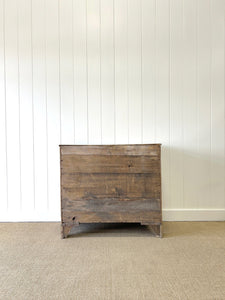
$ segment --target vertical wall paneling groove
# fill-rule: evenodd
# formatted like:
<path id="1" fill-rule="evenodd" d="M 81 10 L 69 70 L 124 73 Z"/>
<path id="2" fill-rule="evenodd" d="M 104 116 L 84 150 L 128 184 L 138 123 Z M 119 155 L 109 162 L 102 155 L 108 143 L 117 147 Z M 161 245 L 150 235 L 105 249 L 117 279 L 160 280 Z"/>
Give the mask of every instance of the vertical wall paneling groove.
<path id="1" fill-rule="evenodd" d="M 5 0 L 0 0 L 0 21 L 1 19 L 0 26 L 0 139 L 1 143 L 0 152 L 0 178 L 2 195 L 0 203 L 0 211 L 7 211 L 7 202 L 8 198 L 7 191 L 7 156 L 6 121 L 6 95 L 5 91 L 6 87 L 5 76 L 5 6 Z"/>
<path id="2" fill-rule="evenodd" d="M 45 55 L 46 45 L 45 11 L 45 0 L 32 0 L 32 22 L 33 56 L 33 90 L 34 112 L 34 156 L 35 178 L 35 212 L 39 217 L 41 213 L 46 213 L 48 205 L 48 188 L 47 184 L 48 180 L 47 175 L 47 143 L 46 139 L 47 133 L 47 126 L 46 119 L 47 121 L 46 100 L 46 59 Z M 39 14 L 35 14 L 38 10 Z"/>
<path id="3" fill-rule="evenodd" d="M 169 103 L 170 99 L 169 98 L 169 1 L 160 0 L 156 2 L 156 141 L 163 144 L 162 151 L 162 174 L 163 200 L 164 198 L 163 205 L 165 208 L 169 207 L 169 188 L 170 190 L 169 181 L 170 168 L 169 161 L 170 158 L 169 153 L 169 135 L 170 131 L 169 126 L 169 114 L 170 110 Z"/>
<path id="4" fill-rule="evenodd" d="M 17 28 L 18 24 L 17 15 L 17 6 L 13 0 L 5 1 L 5 69 L 6 91 L 6 106 L 7 150 L 8 195 L 8 208 L 12 213 L 12 214 L 20 211 L 21 200 L 20 171 L 20 154 L 19 111 L 18 67 L 18 39 L 17 35 L 18 33 Z"/>
<path id="5" fill-rule="evenodd" d="M 155 0 L 142 0 L 142 84 L 143 106 L 143 117 L 142 123 L 143 129 L 143 143 L 155 143 L 155 99 L 155 68 L 156 64 L 155 49 L 155 29 L 156 25 L 155 14 L 155 7 L 156 3 Z"/>
<path id="6" fill-rule="evenodd" d="M 127 88 L 128 84 L 127 77 L 127 24 L 127 0 L 114 0 L 115 24 L 115 99 L 116 115 L 115 119 L 116 135 L 116 143 L 128 143 L 128 99 Z"/>
<path id="7" fill-rule="evenodd" d="M 183 172 L 182 163 L 182 120 L 182 87 L 183 83 L 182 78 L 183 66 L 183 44 L 182 25 L 183 21 L 182 16 L 182 12 L 183 8 L 182 1 L 178 0 L 170 1 L 170 134 L 170 191 L 171 189 L 170 198 L 170 208 L 175 207 L 179 208 L 182 207 L 183 199 L 183 181 L 182 176 Z"/>
<path id="8" fill-rule="evenodd" d="M 162 143 L 163 220 L 225 220 L 225 160 L 224 37 L 224 22 L 225 4 L 224 0 L 50 0 L 0 0 L 0 178 L 1 186 L 0 221 L 55 221 L 60 219 L 60 203 L 59 144 L 97 144 Z"/>
<path id="9" fill-rule="evenodd" d="M 102 0 L 100 9 L 101 19 L 100 37 L 101 37 L 101 85 L 101 92 L 102 114 L 102 122 L 101 126 L 102 130 L 102 144 L 114 144 L 114 81 L 114 60 L 113 27 L 113 0 Z"/>
<path id="10" fill-rule="evenodd" d="M 57 34 L 58 38 L 58 54 L 59 52 L 58 59 L 58 63 L 57 61 L 59 68 L 58 76 L 59 86 L 58 85 L 59 93 L 59 97 L 60 115 L 60 139 L 59 143 L 62 144 L 62 115 L 61 110 L 62 112 L 61 105 L 62 107 L 61 100 L 61 67 L 61 62 L 60 58 L 61 56 L 60 39 L 60 0 L 57 1 L 58 20 Z"/>
<path id="11" fill-rule="evenodd" d="M 184 50 L 183 79 L 184 93 L 183 100 L 184 98 L 184 117 L 183 121 L 184 127 L 184 175 L 184 207 L 188 208 L 195 207 L 198 201 L 196 195 L 198 186 L 197 182 L 197 154 L 196 156 L 197 148 L 197 111 L 196 112 L 197 104 L 197 74 L 196 70 L 197 66 L 196 59 L 197 56 L 196 51 L 197 46 L 196 39 L 196 30 L 197 26 L 196 17 L 197 2 L 192 0 L 184 0 L 184 43 L 186 46 Z"/>
<path id="12" fill-rule="evenodd" d="M 75 109 L 76 111 L 75 102 L 75 77 L 74 73 L 75 65 L 75 49 L 74 28 L 74 1 L 72 1 L 72 75 L 73 83 L 72 81 L 73 95 L 73 128 L 74 138 L 73 142 L 74 144 L 76 139 L 75 134 L 76 131 L 75 126 Z"/>
<path id="13" fill-rule="evenodd" d="M 140 5 L 140 45 L 141 49 L 140 53 L 140 57 L 141 63 L 140 61 L 141 68 L 141 72 L 140 70 L 141 76 L 141 109 L 141 143 L 143 143 L 143 131 L 144 133 L 143 126 L 143 26 L 142 28 L 143 20 L 143 8 L 142 10 L 143 5 L 142 0 L 141 0 Z"/>
<path id="14" fill-rule="evenodd" d="M 99 0 L 99 74 L 100 72 L 99 76 L 100 94 L 100 127 L 101 145 L 102 143 L 102 130 L 103 132 L 102 123 L 103 118 L 102 97 L 102 63 L 102 41 L 101 30 L 102 26 L 101 21 L 102 23 L 101 17 L 102 19 L 101 10 L 101 2 L 103 1 Z"/>
<path id="15" fill-rule="evenodd" d="M 31 58 L 31 88 L 32 96 L 31 94 L 32 108 L 32 139 L 33 157 L 33 199 L 32 198 L 33 205 L 32 203 L 34 212 L 35 210 L 36 197 L 35 186 L 35 173 L 36 175 L 35 168 L 35 143 L 34 130 L 35 126 L 34 119 L 34 79 L 34 66 L 33 61 L 34 63 L 33 56 L 34 58 L 33 53 L 33 0 L 30 0 L 30 30 L 31 48 L 30 52 Z"/>
<path id="16" fill-rule="evenodd" d="M 44 65 L 45 71 L 45 97 L 46 101 L 45 103 L 46 107 L 45 108 L 46 112 L 45 117 L 46 117 L 45 121 L 46 127 L 46 157 L 47 161 L 46 166 L 46 177 L 47 183 L 46 181 L 47 187 L 47 212 L 49 209 L 49 173 L 48 166 L 49 168 L 48 161 L 48 102 L 47 83 L 47 60 L 46 56 L 47 48 L 47 26 L 46 22 L 47 16 L 46 17 L 47 12 L 46 7 L 46 1 L 48 0 L 45 0 L 44 5 L 44 39 L 45 43 L 44 48 L 44 61 L 45 67 Z"/>
<path id="17" fill-rule="evenodd" d="M 115 92 L 115 0 L 113 0 L 113 77 L 114 93 L 113 101 L 114 103 L 114 144 L 116 144 L 116 109 Z"/>
<path id="18" fill-rule="evenodd" d="M 60 83 L 58 73 L 59 75 L 59 62 L 58 58 L 59 54 L 58 42 L 59 44 L 58 35 L 58 24 L 59 20 L 57 3 L 53 0 L 46 0 L 46 71 L 47 77 L 46 75 L 47 117 L 47 134 L 48 138 L 47 143 L 48 175 L 48 212 L 50 215 L 59 216 L 60 202 L 59 193 L 60 195 L 59 183 L 59 148 L 58 146 L 60 142 L 60 104 L 59 87 Z"/>
<path id="19" fill-rule="evenodd" d="M 22 211 L 22 185 L 21 180 L 22 182 L 21 175 L 21 100 L 20 81 L 20 66 L 19 47 L 19 4 L 18 1 L 16 6 L 17 12 L 16 11 L 17 18 L 17 25 L 16 23 L 17 29 L 17 67 L 18 85 L 18 106 L 19 122 L 18 126 L 19 136 L 19 172 L 20 172 L 19 176 L 20 194 L 19 196 L 20 200 L 20 211 Z"/>
<path id="20" fill-rule="evenodd" d="M 73 30 L 74 34 L 73 38 L 74 42 L 74 83 L 75 117 L 75 142 L 79 144 L 84 144 L 88 143 L 88 137 L 87 132 L 88 128 L 87 123 L 88 123 L 87 114 L 87 86 L 86 49 L 86 2 L 82 0 L 75 0 L 73 7 Z"/>
<path id="21" fill-rule="evenodd" d="M 207 1 L 203 0 L 199 0 L 197 3 L 197 40 L 198 44 L 197 59 L 198 64 L 197 67 L 198 72 L 197 76 L 197 97 L 198 105 L 197 110 L 198 116 L 197 133 L 198 137 L 197 154 L 197 172 L 199 189 L 197 191 L 198 206 L 201 207 L 203 202 L 205 208 L 210 207 L 211 197 L 210 170 L 211 133 L 210 135 L 211 127 L 211 57 L 211 23 L 210 0 Z"/>
<path id="22" fill-rule="evenodd" d="M 87 144 L 89 144 L 89 112 L 89 91 L 88 86 L 89 88 L 88 80 L 89 76 L 88 75 L 88 0 L 86 0 L 86 19 L 85 17 L 86 25 L 86 52 L 85 50 L 86 58 L 86 84 L 87 96 L 86 100 L 87 104 Z"/>
<path id="23" fill-rule="evenodd" d="M 129 101 L 129 107 L 128 111 L 129 117 L 129 143 L 141 143 L 142 132 L 141 125 L 142 127 L 142 122 L 141 118 L 142 114 L 141 110 L 142 108 L 141 76 L 141 13 L 141 5 L 139 0 L 129 0 L 128 3 L 128 79 Z"/>
<path id="24" fill-rule="evenodd" d="M 87 43 L 88 53 L 87 57 L 88 63 L 88 116 L 89 140 L 89 144 L 101 144 L 101 94 L 100 90 L 101 86 L 100 79 L 101 74 L 100 73 L 100 25 L 100 0 L 87 0 Z"/>
<path id="25" fill-rule="evenodd" d="M 225 102 L 224 93 L 224 42 L 225 44 L 224 35 L 224 21 L 225 3 L 221 0 L 211 1 L 211 33 L 212 35 L 211 40 L 212 44 L 211 73 L 211 128 L 211 173 L 212 201 L 210 204 L 210 208 L 214 207 L 219 208 L 224 204 L 224 188 L 223 186 L 224 182 L 224 149 L 225 137 L 224 126 L 221 126 L 225 119 L 224 110 L 224 100 Z M 215 204 L 213 199 L 219 199 Z"/>
<path id="26" fill-rule="evenodd" d="M 73 75 L 73 23 L 72 0 L 67 0 L 65 1 L 60 1 L 60 65 L 61 97 L 61 143 L 74 144 L 74 97 L 73 86 L 74 82 Z"/>
<path id="27" fill-rule="evenodd" d="M 21 155 L 20 159 L 21 165 L 21 182 L 22 210 L 24 214 L 29 215 L 33 210 L 33 201 L 32 201 L 34 194 L 34 168 L 33 164 L 34 160 L 33 153 L 33 135 L 32 92 L 32 57 L 31 53 L 32 49 L 31 36 L 30 16 L 31 6 L 31 2 L 26 0 L 22 0 L 18 6 L 18 52 L 19 70 L 18 74 L 19 78 L 19 88 L 20 110 L 20 135 Z"/>

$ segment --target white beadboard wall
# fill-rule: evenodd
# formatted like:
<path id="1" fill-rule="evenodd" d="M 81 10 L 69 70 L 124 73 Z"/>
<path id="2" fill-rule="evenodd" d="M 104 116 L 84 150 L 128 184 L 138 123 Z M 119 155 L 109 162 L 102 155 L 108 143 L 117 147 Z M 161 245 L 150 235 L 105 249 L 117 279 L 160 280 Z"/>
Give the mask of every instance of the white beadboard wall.
<path id="1" fill-rule="evenodd" d="M 59 144 L 106 144 L 141 143 L 162 143 L 163 220 L 225 220 L 225 116 L 224 93 L 224 20 L 225 0 L 36 0 L 0 0 L 0 183 L 1 187 L 0 208 L 0 221 L 60 221 Z"/>

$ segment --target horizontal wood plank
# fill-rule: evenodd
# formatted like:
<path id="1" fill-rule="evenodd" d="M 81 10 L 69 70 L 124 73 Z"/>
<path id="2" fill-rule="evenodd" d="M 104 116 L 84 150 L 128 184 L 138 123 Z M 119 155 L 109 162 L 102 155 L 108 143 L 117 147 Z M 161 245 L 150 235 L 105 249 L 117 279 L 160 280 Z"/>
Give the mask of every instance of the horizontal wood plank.
<path id="1" fill-rule="evenodd" d="M 78 211 L 64 210 L 62 211 L 63 221 L 65 223 L 70 223 L 74 221 L 75 224 L 76 222 L 83 223 L 113 223 L 111 222 L 119 223 L 123 223 L 127 222 L 132 223 L 147 223 L 151 222 L 160 223 L 161 221 L 161 215 L 160 211 L 142 211 L 141 213 L 133 212 L 105 212 L 107 211 L 101 212 L 91 212 Z"/>
<path id="2" fill-rule="evenodd" d="M 159 157 L 160 155 L 160 144 L 154 144 L 148 145 L 138 144 L 136 145 L 60 145 L 61 155 L 72 155 L 70 154 L 79 155 L 124 155 L 137 156 L 135 155 L 154 156 Z"/>
<path id="3" fill-rule="evenodd" d="M 99 196 L 96 200 L 95 198 L 89 199 L 76 199 L 76 202 L 72 199 L 64 199 L 62 209 L 67 210 L 79 212 L 83 211 L 84 212 L 94 212 L 98 213 L 103 212 L 112 212 L 116 213 L 121 212 L 135 212 L 139 213 L 145 211 L 151 211 L 149 210 L 160 211 L 160 199 L 156 199 L 136 198 L 133 199 L 129 198 L 99 198 Z"/>
<path id="4" fill-rule="evenodd" d="M 117 174 L 113 173 L 107 174 L 98 173 L 93 175 L 88 173 L 71 173 L 65 172 L 62 178 L 62 202 L 65 198 L 74 199 L 72 200 L 81 199 L 98 198 L 99 196 L 104 197 L 133 197 L 156 198 L 160 198 L 160 175 L 154 174 Z"/>
<path id="5" fill-rule="evenodd" d="M 105 155 L 99 155 L 95 156 L 87 155 L 66 155 L 61 157 L 61 161 L 62 175 L 66 172 L 73 173 L 145 173 L 160 174 L 160 161 L 157 157 L 153 156 L 138 156 L 116 155 L 111 156 Z"/>

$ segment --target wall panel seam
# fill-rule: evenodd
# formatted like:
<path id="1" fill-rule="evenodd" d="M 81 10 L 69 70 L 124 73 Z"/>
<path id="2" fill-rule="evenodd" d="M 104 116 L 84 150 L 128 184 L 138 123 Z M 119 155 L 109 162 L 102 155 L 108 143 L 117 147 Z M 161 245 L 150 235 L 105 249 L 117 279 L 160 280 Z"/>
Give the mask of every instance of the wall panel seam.
<path id="1" fill-rule="evenodd" d="M 101 4 L 102 4 L 101 0 L 99 0 L 99 69 L 100 83 L 99 81 L 100 89 L 100 125 L 101 133 L 100 131 L 101 139 L 101 145 L 103 141 L 103 136 L 102 131 L 103 133 L 102 124 L 103 124 L 102 120 L 103 116 L 103 112 L 102 93 L 102 45 L 101 36 L 102 32 L 101 15 Z"/>
<path id="2" fill-rule="evenodd" d="M 48 157 L 49 153 L 48 144 L 48 104 L 47 85 L 47 53 L 46 55 L 47 47 L 47 35 L 46 12 L 46 0 L 45 0 L 44 5 L 44 23 L 45 21 L 44 28 L 45 32 L 44 33 L 44 41 L 45 39 L 44 48 L 44 56 L 45 74 L 45 102 L 46 118 L 45 123 L 46 121 L 46 171 L 47 189 L 47 210 L 49 210 L 49 166 Z"/>
<path id="3" fill-rule="evenodd" d="M 62 106 L 61 87 L 61 52 L 60 37 L 61 39 L 60 30 L 60 0 L 58 0 L 58 49 L 59 57 L 58 61 L 59 65 L 59 95 L 60 113 L 60 145 L 62 142 Z"/>
<path id="4" fill-rule="evenodd" d="M 73 124 L 74 140 L 74 144 L 76 140 L 75 121 L 75 85 L 76 87 L 75 82 L 74 70 L 75 66 L 74 51 L 75 47 L 74 49 L 74 1 L 72 0 L 72 61 L 73 69 L 72 67 L 73 85 L 73 92 L 72 90 L 73 96 Z"/>
<path id="5" fill-rule="evenodd" d="M 5 14 L 6 16 L 5 7 L 5 1 L 7 0 L 3 0 L 3 39 L 3 44 L 4 42 L 3 49 L 4 68 L 4 92 L 5 100 L 4 98 L 5 104 L 5 143 L 5 150 L 6 168 L 6 197 L 7 197 L 6 202 L 7 212 L 9 207 L 8 194 L 8 156 L 7 135 L 7 106 L 6 104 L 7 100 L 6 95 L 7 97 L 6 84 L 6 58 L 5 39 Z"/>
<path id="6" fill-rule="evenodd" d="M 114 143 L 116 143 L 116 98 L 115 100 L 116 96 L 115 93 L 116 87 L 115 81 L 116 82 L 115 76 L 116 78 L 115 69 L 116 60 L 115 57 L 115 0 L 113 0 L 113 73 L 114 71 L 113 78 L 114 93 L 113 97 L 114 105 Z"/>
<path id="7" fill-rule="evenodd" d="M 34 1 L 30 0 L 30 11 L 31 17 L 30 15 L 31 37 L 30 35 L 31 41 L 31 82 L 32 104 L 32 138 L 33 146 L 32 144 L 33 152 L 33 198 L 34 196 L 33 203 L 33 209 L 35 210 L 36 201 L 35 190 L 35 147 L 34 124 L 34 103 L 33 84 L 33 31 L 32 33 L 33 27 L 33 2 Z"/>
<path id="8" fill-rule="evenodd" d="M 86 89 L 87 91 L 86 95 L 87 99 L 87 144 L 89 144 L 89 104 L 88 106 L 89 102 L 89 94 L 88 83 L 89 85 L 88 76 L 88 44 L 87 46 L 88 40 L 88 22 L 87 5 L 87 1 L 89 0 L 86 0 L 86 30 Z"/>
<path id="9" fill-rule="evenodd" d="M 142 0 L 140 0 L 140 25 L 141 33 L 140 31 L 141 43 L 141 64 L 140 62 L 141 68 L 141 141 L 143 144 L 143 13 L 142 15 L 143 4 Z"/>
<path id="10" fill-rule="evenodd" d="M 130 120 L 129 121 L 130 116 L 129 111 L 130 111 L 129 98 L 129 82 L 128 80 L 129 76 L 128 78 L 129 70 L 129 55 L 128 57 L 129 52 L 128 45 L 129 29 L 129 13 L 128 15 L 129 8 L 129 4 L 128 6 L 129 0 L 127 0 L 127 33 L 126 31 L 127 37 L 127 105 L 128 105 L 127 109 L 128 119 L 127 117 L 128 125 L 127 123 L 128 131 L 128 143 L 129 145 L 130 137 L 130 132 L 129 128 Z"/>
<path id="11" fill-rule="evenodd" d="M 22 169 L 21 160 L 21 107 L 20 82 L 20 64 L 19 45 L 19 4 L 17 1 L 17 6 L 16 10 L 17 14 L 17 21 L 16 19 L 17 27 L 17 33 L 16 31 L 17 37 L 17 67 L 18 85 L 18 106 L 19 122 L 18 126 L 19 138 L 19 173 L 20 179 L 19 177 L 20 192 L 20 196 L 19 194 L 20 200 L 20 210 L 22 210 L 22 181 L 21 174 L 22 176 L 21 167 Z"/>

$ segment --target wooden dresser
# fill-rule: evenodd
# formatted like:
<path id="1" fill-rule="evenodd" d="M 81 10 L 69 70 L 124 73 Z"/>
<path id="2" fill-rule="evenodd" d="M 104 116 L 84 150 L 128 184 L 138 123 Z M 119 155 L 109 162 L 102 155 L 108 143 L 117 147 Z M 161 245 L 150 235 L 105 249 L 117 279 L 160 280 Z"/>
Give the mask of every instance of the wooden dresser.
<path id="1" fill-rule="evenodd" d="M 122 223 L 126 222 L 133 223 L 140 223 L 143 225 L 149 225 L 151 229 L 156 236 L 162 236 L 161 183 L 161 144 L 142 144 L 132 145 L 128 145 L 60 145 L 61 179 L 61 216 L 62 238 L 67 237 L 72 227 L 77 226 L 81 223 Z"/>

